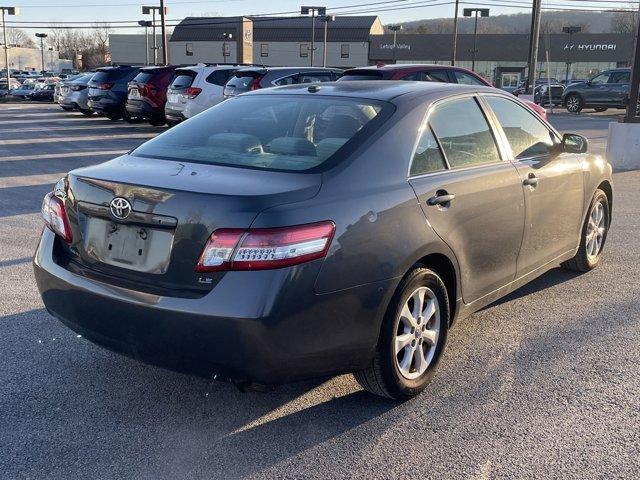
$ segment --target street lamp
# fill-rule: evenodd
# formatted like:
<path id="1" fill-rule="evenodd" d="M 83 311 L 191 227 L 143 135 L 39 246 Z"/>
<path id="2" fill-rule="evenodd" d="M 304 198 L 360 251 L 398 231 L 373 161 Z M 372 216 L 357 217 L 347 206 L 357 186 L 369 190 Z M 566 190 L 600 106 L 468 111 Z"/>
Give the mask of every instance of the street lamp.
<path id="1" fill-rule="evenodd" d="M 312 24 L 311 49 L 310 64 L 313 68 L 314 59 L 315 47 L 315 18 L 316 14 L 319 16 L 326 16 L 326 7 L 312 6 L 301 6 L 301 15 L 307 15 L 311 14 Z"/>
<path id="2" fill-rule="evenodd" d="M 157 50 L 158 48 L 156 42 L 156 22 L 155 18 L 156 12 L 159 12 L 161 20 L 162 41 L 163 49 L 163 64 L 168 65 L 166 30 L 165 27 L 165 19 L 166 7 L 164 7 L 164 0 L 160 0 L 160 6 L 142 6 L 142 13 L 146 15 L 152 14 L 152 31 L 153 39 L 154 61 L 154 65 L 157 65 Z"/>
<path id="3" fill-rule="evenodd" d="M 324 23 L 324 34 L 323 57 L 323 67 L 326 67 L 327 59 L 327 44 L 328 24 L 331 22 L 335 20 L 335 16 L 329 15 L 325 15 L 321 18 Z"/>
<path id="4" fill-rule="evenodd" d="M 2 26 L 3 30 L 5 58 L 5 62 L 7 81 L 7 89 L 10 90 L 10 71 L 8 59 L 8 46 L 6 30 L 5 15 L 19 15 L 19 9 L 15 7 L 4 7 L 0 6 L 0 10 L 2 13 Z"/>
<path id="5" fill-rule="evenodd" d="M 230 52 L 228 46 L 228 41 L 233 39 L 233 35 L 234 34 L 225 32 L 224 34 L 223 32 L 223 45 L 222 49 L 223 57 L 223 63 L 225 62 L 226 58 L 230 56 Z"/>
<path id="6" fill-rule="evenodd" d="M 489 17 L 489 9 L 477 8 L 464 8 L 463 13 L 463 17 L 470 17 L 475 14 L 474 39 L 474 44 L 472 54 L 472 71 L 476 72 L 475 71 L 475 65 L 477 49 L 477 35 L 478 17 L 479 13 L 481 17 Z"/>
<path id="7" fill-rule="evenodd" d="M 563 28 L 563 33 L 567 33 L 569 36 L 569 44 L 567 49 L 566 71 L 565 80 L 565 84 L 568 84 L 568 80 L 570 67 L 571 63 L 570 58 L 570 53 L 573 47 L 572 44 L 572 35 L 581 31 L 581 26 L 567 26 Z"/>
<path id="8" fill-rule="evenodd" d="M 141 26 L 145 27 L 145 64 L 149 66 L 149 50 L 148 31 L 148 27 L 150 27 L 154 24 L 150 21 L 141 20 L 137 22 Z"/>
<path id="9" fill-rule="evenodd" d="M 36 33 L 35 36 L 40 39 L 41 47 L 41 58 L 42 68 L 42 72 L 43 74 L 45 70 L 44 53 L 44 47 L 43 43 L 44 39 L 48 37 L 48 35 L 44 33 Z"/>
<path id="10" fill-rule="evenodd" d="M 402 25 L 398 24 L 395 25 L 390 25 L 389 24 L 388 29 L 393 32 L 393 63 L 395 64 L 397 61 L 397 32 L 402 30 Z"/>

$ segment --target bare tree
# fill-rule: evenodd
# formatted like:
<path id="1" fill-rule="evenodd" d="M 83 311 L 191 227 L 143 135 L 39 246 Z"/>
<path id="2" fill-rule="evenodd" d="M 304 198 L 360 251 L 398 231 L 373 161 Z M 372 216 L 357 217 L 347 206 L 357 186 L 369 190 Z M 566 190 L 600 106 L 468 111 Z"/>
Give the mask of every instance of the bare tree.
<path id="1" fill-rule="evenodd" d="M 629 9 L 631 11 L 624 11 L 616 12 L 612 20 L 612 30 L 614 33 L 625 34 L 633 34 L 637 28 L 638 22 L 638 17 L 639 13 L 635 5 L 630 4 Z"/>
<path id="2" fill-rule="evenodd" d="M 16 28 L 7 27 L 7 40 L 8 44 L 13 45 L 17 45 L 21 47 L 30 48 L 35 48 L 35 43 L 31 37 L 23 30 Z"/>

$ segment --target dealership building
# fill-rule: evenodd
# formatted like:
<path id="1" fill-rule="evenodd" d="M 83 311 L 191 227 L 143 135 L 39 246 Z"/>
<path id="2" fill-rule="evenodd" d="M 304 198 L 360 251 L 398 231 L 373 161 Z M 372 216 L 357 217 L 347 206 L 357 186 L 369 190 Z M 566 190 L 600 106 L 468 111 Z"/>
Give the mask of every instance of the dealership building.
<path id="1" fill-rule="evenodd" d="M 603 70 L 630 65 L 634 43 L 634 35 L 612 34 L 573 34 L 570 41 L 568 34 L 549 34 L 540 36 L 537 70 L 540 76 L 546 77 L 548 70 L 551 77 L 561 80 L 565 78 L 567 66 L 569 62 L 569 79 L 586 79 Z M 529 35 L 519 34 L 483 34 L 477 36 L 475 71 L 497 86 L 502 87 L 514 86 L 524 78 L 528 55 Z M 369 55 L 370 63 L 450 63 L 452 36 L 447 34 L 406 34 L 397 36 L 396 45 L 394 50 L 392 35 L 372 36 L 370 40 Z M 474 38 L 473 34 L 460 34 L 457 43 L 457 65 L 471 69 L 473 53 Z M 546 58 L 547 49 L 549 54 L 548 69 Z"/>
<path id="2" fill-rule="evenodd" d="M 175 27 L 168 41 L 168 56 L 171 64 L 222 63 L 246 63 L 276 66 L 311 66 L 311 17 L 187 17 Z M 379 18 L 375 16 L 337 16 L 327 26 L 327 66 L 344 68 L 383 63 L 450 63 L 452 36 L 448 34 L 399 34 L 394 48 L 393 35 L 385 34 Z M 634 41 L 633 34 L 572 34 L 541 35 L 538 58 L 540 75 L 563 79 L 569 63 L 569 79 L 584 79 L 606 69 L 629 65 L 632 54 Z M 524 77 L 527 61 L 529 36 L 525 34 L 479 34 L 477 38 L 475 71 L 496 85 L 502 87 L 515 86 Z M 109 37 L 112 63 L 145 63 L 145 35 L 115 35 Z M 474 46 L 474 35 L 461 33 L 458 37 L 457 65 L 471 69 Z M 324 22 L 316 18 L 314 66 L 322 66 L 324 52 Z"/>

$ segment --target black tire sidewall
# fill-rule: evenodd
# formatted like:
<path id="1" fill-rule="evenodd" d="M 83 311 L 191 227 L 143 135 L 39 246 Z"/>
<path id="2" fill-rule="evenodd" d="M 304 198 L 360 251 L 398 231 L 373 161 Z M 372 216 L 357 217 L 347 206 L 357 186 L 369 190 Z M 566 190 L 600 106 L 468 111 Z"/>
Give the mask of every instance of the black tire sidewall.
<path id="1" fill-rule="evenodd" d="M 604 191 L 597 189 L 589 206 L 583 225 L 581 233 L 580 250 L 580 255 L 582 255 L 588 269 L 595 268 L 599 262 L 607 239 L 610 223 L 610 208 L 607 196 Z M 605 229 L 601 246 L 599 251 L 595 258 L 591 259 L 590 260 L 586 252 L 586 234 L 591 213 L 594 206 L 598 201 L 602 201 L 605 208 L 605 221 L 606 219 Z"/>
<path id="2" fill-rule="evenodd" d="M 408 274 L 397 291 L 385 316 L 379 348 L 380 362 L 383 377 L 388 389 L 394 398 L 403 399 L 410 398 L 421 392 L 431 381 L 445 348 L 450 318 L 449 301 L 446 288 L 441 279 L 433 272 L 425 268 L 417 268 Z M 438 300 L 440 311 L 440 331 L 435 353 L 431 363 L 424 374 L 415 380 L 406 379 L 400 372 L 397 366 L 394 351 L 394 344 L 400 312 L 411 293 L 421 286 L 426 286 L 432 290 Z"/>

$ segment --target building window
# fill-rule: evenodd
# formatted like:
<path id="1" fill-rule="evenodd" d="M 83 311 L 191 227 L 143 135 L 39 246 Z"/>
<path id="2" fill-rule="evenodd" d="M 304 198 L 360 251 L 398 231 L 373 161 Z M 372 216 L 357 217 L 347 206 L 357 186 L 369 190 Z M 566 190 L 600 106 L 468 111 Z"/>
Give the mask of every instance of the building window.
<path id="1" fill-rule="evenodd" d="M 341 58 L 349 58 L 350 54 L 350 45 L 348 44 L 342 44 L 341 47 Z"/>
<path id="2" fill-rule="evenodd" d="M 304 58 L 308 57 L 309 52 L 309 48 L 308 44 L 300 44 L 300 57 Z"/>
<path id="3" fill-rule="evenodd" d="M 186 43 L 185 48 L 185 52 L 186 56 L 193 56 L 193 44 L 191 43 Z"/>
<path id="4" fill-rule="evenodd" d="M 261 57 L 268 57 L 269 53 L 269 45 L 267 44 L 261 44 L 260 47 L 260 53 Z"/>
<path id="5" fill-rule="evenodd" d="M 231 55 L 230 50 L 230 45 L 226 40 L 223 44 L 223 57 L 228 57 Z"/>

